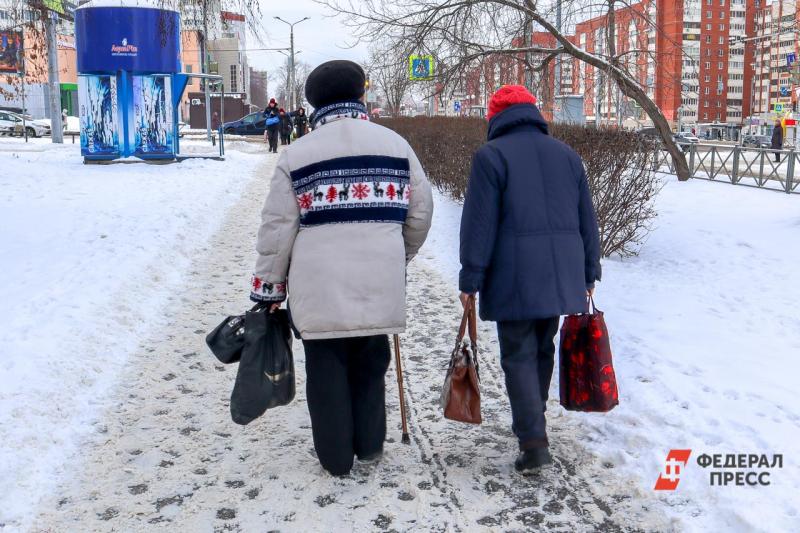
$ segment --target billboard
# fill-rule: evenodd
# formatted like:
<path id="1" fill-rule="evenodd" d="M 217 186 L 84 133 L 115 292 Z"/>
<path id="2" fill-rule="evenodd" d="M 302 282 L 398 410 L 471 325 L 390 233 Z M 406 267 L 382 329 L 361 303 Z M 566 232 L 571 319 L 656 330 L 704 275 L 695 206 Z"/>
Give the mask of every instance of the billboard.
<path id="1" fill-rule="evenodd" d="M 179 13 L 153 8 L 91 7 L 81 7 L 75 11 L 76 25 L 77 65 L 79 73 L 94 73 L 124 71 L 136 73 L 180 73 L 180 36 Z"/>
<path id="2" fill-rule="evenodd" d="M 145 157 L 173 156 L 175 147 L 172 96 L 171 91 L 171 77 L 164 75 L 137 75 L 132 78 L 134 149 L 133 154 L 140 157 Z"/>
<path id="3" fill-rule="evenodd" d="M 23 44 L 22 43 L 22 36 L 20 32 L 4 30 L 0 32 L 0 73 L 18 73 L 23 69 L 20 61 Z"/>
<path id="4" fill-rule="evenodd" d="M 101 156 L 116 157 L 120 155 L 120 131 L 118 115 L 118 102 L 117 79 L 114 75 L 80 75 L 78 79 L 79 100 L 80 104 L 81 142 L 81 153 L 85 156 Z"/>

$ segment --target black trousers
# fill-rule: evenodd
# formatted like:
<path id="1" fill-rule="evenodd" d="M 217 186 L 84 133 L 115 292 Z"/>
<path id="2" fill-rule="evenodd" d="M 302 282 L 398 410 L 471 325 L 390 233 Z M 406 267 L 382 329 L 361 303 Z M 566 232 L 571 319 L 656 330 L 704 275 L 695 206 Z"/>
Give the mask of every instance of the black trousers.
<path id="1" fill-rule="evenodd" d="M 281 144 L 283 145 L 287 145 L 291 143 L 291 132 L 281 132 Z"/>
<path id="2" fill-rule="evenodd" d="M 267 136 L 269 144 L 269 150 L 273 152 L 277 152 L 278 140 L 279 131 L 277 127 L 273 128 L 267 128 L 266 133 L 267 131 Z"/>
<path id="3" fill-rule="evenodd" d="M 352 467 L 355 455 L 361 458 L 371 455 L 382 450 L 386 432 L 385 393 L 384 378 L 391 358 L 388 337 L 384 335 L 377 336 L 303 341 L 306 356 L 307 400 L 312 426 L 312 431 L 315 450 L 322 466 L 333 475 L 343 475 L 348 473 Z"/>
<path id="4" fill-rule="evenodd" d="M 546 319 L 498 322 L 497 326 L 501 355 L 501 365 L 504 371 L 507 390 L 512 410 L 512 430 L 518 439 L 521 450 L 548 446 L 545 417 L 545 411 L 554 365 L 555 344 L 554 337 L 558 329 L 559 317 L 551 317 Z"/>

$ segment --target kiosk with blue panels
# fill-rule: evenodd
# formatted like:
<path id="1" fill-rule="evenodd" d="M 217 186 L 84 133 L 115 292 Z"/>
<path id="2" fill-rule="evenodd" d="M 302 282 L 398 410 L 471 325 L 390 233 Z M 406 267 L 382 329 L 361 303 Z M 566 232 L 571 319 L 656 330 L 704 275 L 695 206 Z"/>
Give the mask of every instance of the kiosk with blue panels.
<path id="1" fill-rule="evenodd" d="M 177 11 L 143 5 L 135 0 L 93 0 L 76 9 L 75 16 L 81 138 L 81 152 L 85 161 L 110 160 L 132 156 L 144 159 L 174 159 L 179 152 L 178 121 L 178 105 L 189 78 L 181 73 L 180 52 L 180 17 Z"/>

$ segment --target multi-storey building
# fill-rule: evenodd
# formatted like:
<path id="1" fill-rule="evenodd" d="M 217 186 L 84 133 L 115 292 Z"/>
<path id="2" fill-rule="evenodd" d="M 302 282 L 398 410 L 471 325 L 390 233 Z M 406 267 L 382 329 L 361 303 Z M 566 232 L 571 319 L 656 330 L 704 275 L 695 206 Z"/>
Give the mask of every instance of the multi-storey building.
<path id="1" fill-rule="evenodd" d="M 752 98 L 753 116 L 764 121 L 782 114 L 796 106 L 800 84 L 798 33 L 798 23 L 800 16 L 795 0 L 763 0 L 755 5 L 754 28 L 750 38 L 738 47 L 752 51 L 753 57 L 754 76 L 752 80 L 753 94 Z"/>
<path id="2" fill-rule="evenodd" d="M 665 0 L 644 0 L 615 12 L 617 55 L 629 51 L 623 58 L 623 63 L 673 124 L 680 122 L 738 124 L 750 113 L 750 87 L 748 83 L 752 75 L 752 52 L 745 47 L 729 45 L 731 41 L 746 37 L 753 27 L 754 0 L 687 0 L 680 2 Z M 576 73 L 573 87 L 575 94 L 585 94 L 585 112 L 589 121 L 616 122 L 621 118 L 616 113 L 637 115 L 637 108 L 616 93 L 615 84 L 600 70 L 576 61 L 573 68 Z M 608 49 L 606 41 L 608 17 L 604 15 L 575 25 L 576 42 L 588 50 L 603 55 Z"/>

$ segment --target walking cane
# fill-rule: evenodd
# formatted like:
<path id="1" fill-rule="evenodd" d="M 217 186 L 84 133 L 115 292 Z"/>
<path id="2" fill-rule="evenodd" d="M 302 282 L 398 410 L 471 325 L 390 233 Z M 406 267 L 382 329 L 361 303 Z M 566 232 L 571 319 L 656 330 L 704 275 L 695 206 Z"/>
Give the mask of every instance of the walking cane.
<path id="1" fill-rule="evenodd" d="M 405 405 L 401 358 L 399 336 L 398 334 L 394 334 L 393 338 L 396 364 L 396 370 L 399 394 L 401 416 L 402 420 L 402 443 L 406 444 L 410 444 L 410 439 L 408 431 Z"/>

